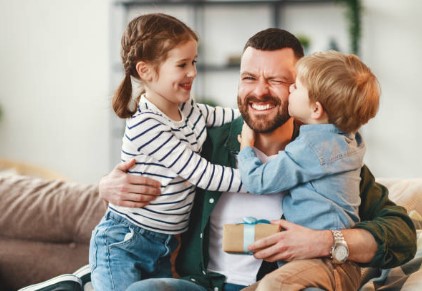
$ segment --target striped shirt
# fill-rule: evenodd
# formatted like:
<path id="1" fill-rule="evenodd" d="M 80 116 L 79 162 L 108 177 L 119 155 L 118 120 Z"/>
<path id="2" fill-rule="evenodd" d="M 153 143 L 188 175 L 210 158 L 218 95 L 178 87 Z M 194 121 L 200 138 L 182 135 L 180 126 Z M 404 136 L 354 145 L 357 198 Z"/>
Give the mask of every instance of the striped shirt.
<path id="1" fill-rule="evenodd" d="M 190 211 L 192 207 L 196 187 L 213 191 L 230 192 L 239 192 L 242 187 L 240 176 L 237 169 L 212 164 L 199 155 L 207 134 L 206 127 L 220 126 L 231 121 L 239 116 L 239 111 L 234 109 L 215 107 L 196 103 L 191 99 L 179 107 L 182 118 L 180 121 L 172 121 L 142 95 L 136 114 L 127 120 L 123 140 L 121 157 L 123 162 L 135 158 L 137 164 L 130 170 L 131 174 L 140 175 L 161 181 L 161 195 L 144 208 L 127 208 L 110 204 L 110 209 L 135 224 L 146 229 L 162 233 L 173 234 L 181 233 L 187 230 Z"/>

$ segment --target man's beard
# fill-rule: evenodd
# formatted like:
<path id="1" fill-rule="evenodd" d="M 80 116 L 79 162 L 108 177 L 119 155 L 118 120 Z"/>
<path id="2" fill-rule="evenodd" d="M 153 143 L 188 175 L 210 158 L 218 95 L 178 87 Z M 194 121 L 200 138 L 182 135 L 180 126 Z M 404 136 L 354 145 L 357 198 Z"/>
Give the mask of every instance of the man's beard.
<path id="1" fill-rule="evenodd" d="M 271 101 L 275 106 L 279 108 L 278 114 L 274 118 L 270 119 L 267 115 L 262 114 L 253 118 L 249 115 L 249 102 L 257 99 L 253 96 L 249 96 L 245 98 L 244 103 L 238 95 L 238 107 L 241 114 L 244 120 L 251 129 L 258 133 L 269 133 L 273 131 L 285 123 L 290 117 L 288 111 L 288 106 L 286 102 L 283 102 L 279 99 L 269 95 L 259 99 L 261 101 Z"/>

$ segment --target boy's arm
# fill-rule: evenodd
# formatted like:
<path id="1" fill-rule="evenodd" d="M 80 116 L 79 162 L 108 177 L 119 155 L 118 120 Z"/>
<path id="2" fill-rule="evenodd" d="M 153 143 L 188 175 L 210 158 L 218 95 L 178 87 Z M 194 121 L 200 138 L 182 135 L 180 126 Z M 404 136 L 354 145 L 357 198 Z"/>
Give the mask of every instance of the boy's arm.
<path id="1" fill-rule="evenodd" d="M 388 190 L 383 186 L 376 183 L 374 177 L 367 168 L 363 166 L 361 174 L 361 193 L 362 203 L 360 209 L 361 222 L 352 229 L 341 230 L 349 247 L 349 259 L 364 266 L 383 268 L 390 268 L 404 264 L 413 258 L 416 252 L 416 231 L 412 222 L 404 208 L 396 205 L 388 199 Z M 276 221 L 284 230 L 269 237 L 257 241 L 248 248 L 253 251 L 256 258 L 263 259 L 270 261 L 304 259 L 329 256 L 331 247 L 333 243 L 333 237 L 330 230 L 313 230 L 284 220 Z"/>
<path id="2" fill-rule="evenodd" d="M 279 193 L 290 189 L 302 183 L 308 182 L 323 177 L 323 176 L 333 174 L 333 172 L 338 171 L 338 167 L 325 167 L 321 165 L 320 160 L 313 150 L 309 148 L 308 143 L 296 140 L 288 145 L 284 151 L 281 151 L 273 158 L 264 163 L 258 158 L 252 147 L 248 146 L 244 147 L 239 153 L 238 158 L 238 166 L 244 187 L 250 192 L 256 194 L 268 194 Z"/>

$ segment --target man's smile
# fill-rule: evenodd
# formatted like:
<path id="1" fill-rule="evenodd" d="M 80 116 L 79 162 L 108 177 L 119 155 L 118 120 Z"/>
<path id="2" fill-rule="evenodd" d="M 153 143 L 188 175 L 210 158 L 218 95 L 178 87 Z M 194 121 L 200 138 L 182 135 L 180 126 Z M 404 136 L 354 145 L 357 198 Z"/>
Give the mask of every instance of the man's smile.
<path id="1" fill-rule="evenodd" d="M 276 107 L 275 104 L 266 102 L 249 102 L 250 107 L 255 110 L 258 111 L 265 111 L 270 110 Z"/>

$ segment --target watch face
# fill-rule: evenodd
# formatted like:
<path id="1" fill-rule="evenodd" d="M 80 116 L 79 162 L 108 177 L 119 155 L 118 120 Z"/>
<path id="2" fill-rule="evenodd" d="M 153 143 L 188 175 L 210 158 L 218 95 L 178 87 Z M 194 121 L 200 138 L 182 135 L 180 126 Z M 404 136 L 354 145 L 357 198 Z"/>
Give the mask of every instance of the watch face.
<path id="1" fill-rule="evenodd" d="M 346 246 L 342 245 L 338 245 L 335 249 L 335 252 L 334 252 L 336 260 L 342 262 L 346 260 L 348 256 L 348 251 Z"/>

